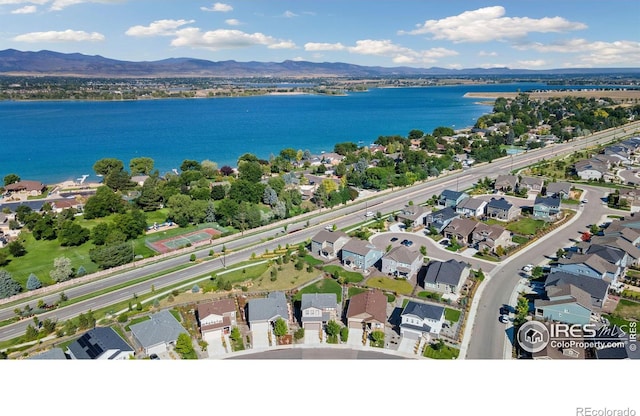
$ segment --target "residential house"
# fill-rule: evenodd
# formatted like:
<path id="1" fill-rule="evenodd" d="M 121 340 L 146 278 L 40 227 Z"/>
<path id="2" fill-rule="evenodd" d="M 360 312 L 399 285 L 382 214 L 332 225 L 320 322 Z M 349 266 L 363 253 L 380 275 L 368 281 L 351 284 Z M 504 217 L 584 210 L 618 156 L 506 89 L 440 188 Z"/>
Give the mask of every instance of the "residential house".
<path id="1" fill-rule="evenodd" d="M 504 221 L 510 221 L 515 219 L 519 216 L 520 212 L 520 208 L 514 205 L 509 202 L 504 198 L 497 199 L 491 198 L 492 199 L 488 202 L 486 211 L 488 217 Z"/>
<path id="2" fill-rule="evenodd" d="M 461 202 L 465 199 L 469 198 L 469 195 L 463 192 L 460 192 L 446 189 L 442 192 L 439 199 L 438 204 L 445 207 L 450 207 L 454 208 Z"/>
<path id="3" fill-rule="evenodd" d="M 557 264 L 551 266 L 551 272 L 558 271 L 562 271 L 575 274 L 599 279 L 603 279 L 611 283 L 615 283 L 621 272 L 621 268 L 614 264 L 610 263 L 596 254 L 575 254 L 568 258 L 560 258 Z"/>
<path id="4" fill-rule="evenodd" d="M 382 262 L 381 271 L 386 274 L 407 279 L 411 279 L 419 270 L 423 262 L 423 257 L 420 253 L 410 250 L 404 246 L 399 246 L 392 249 L 382 257 Z"/>
<path id="5" fill-rule="evenodd" d="M 210 343 L 213 342 L 219 342 L 226 335 L 230 335 L 231 329 L 237 325 L 236 303 L 234 299 L 223 299 L 210 302 L 197 304 L 197 316 L 201 334 L 203 339 Z"/>
<path id="6" fill-rule="evenodd" d="M 158 354 L 169 351 L 171 347 L 175 345 L 179 335 L 183 333 L 189 335 L 188 331 L 185 329 L 169 310 L 163 310 L 154 314 L 150 315 L 150 319 L 129 326 L 133 337 L 136 342 L 142 349 L 145 354 L 149 355 L 154 353 Z"/>
<path id="7" fill-rule="evenodd" d="M 382 257 L 384 252 L 369 242 L 355 238 L 351 238 L 342 248 L 342 265 L 365 272 L 371 267 L 373 267 Z"/>
<path id="8" fill-rule="evenodd" d="M 410 300 L 405 306 L 401 313 L 400 335 L 404 338 L 414 339 L 425 338 L 425 342 L 430 342 L 433 338 L 438 339 L 441 331 L 444 320 L 444 314 L 445 310 L 442 306 L 418 302 Z"/>
<path id="9" fill-rule="evenodd" d="M 595 336 L 589 339 L 597 346 L 592 349 L 595 359 L 640 359 L 640 342 L 636 339 L 631 341 L 628 333 L 623 328 L 613 325 L 597 331 Z M 619 342 L 610 342 L 618 338 Z"/>
<path id="10" fill-rule="evenodd" d="M 87 332 L 67 347 L 66 354 L 72 359 L 112 360 L 119 360 L 128 359 L 135 354 L 134 350 L 112 327 L 96 327 Z"/>
<path id="11" fill-rule="evenodd" d="M 370 331 L 375 330 L 383 330 L 387 319 L 386 310 L 387 302 L 387 298 L 381 290 L 369 290 L 352 296 L 349 301 L 346 315 L 348 328 L 363 329 Z"/>
<path id="12" fill-rule="evenodd" d="M 494 189 L 498 191 L 508 192 L 515 191 L 518 185 L 518 177 L 514 175 L 499 175 L 496 179 L 494 183 Z"/>
<path id="13" fill-rule="evenodd" d="M 134 175 L 132 176 L 131 177 L 131 181 L 135 183 L 139 186 L 143 186 L 145 181 L 151 176 L 147 175 Z"/>
<path id="14" fill-rule="evenodd" d="M 609 245 L 603 244 L 597 244 L 593 241 L 586 250 L 584 254 L 595 254 L 602 258 L 608 262 L 613 264 L 621 268 L 627 267 L 628 263 L 629 257 L 625 250 L 621 248 Z"/>
<path id="15" fill-rule="evenodd" d="M 471 219 L 465 218 L 455 218 L 444 228 L 443 232 L 445 237 L 451 239 L 455 239 L 459 244 L 467 245 L 471 243 L 472 239 L 472 234 L 473 230 L 478 223 L 478 222 Z"/>
<path id="16" fill-rule="evenodd" d="M 425 225 L 425 217 L 432 211 L 427 207 L 419 205 L 406 205 L 396 216 L 397 220 L 404 223 L 408 221 L 411 225 L 411 227 L 416 227 Z"/>
<path id="17" fill-rule="evenodd" d="M 520 189 L 525 189 L 529 192 L 541 192 L 543 187 L 544 182 L 542 178 L 538 177 L 522 177 L 519 182 L 518 187 Z"/>
<path id="18" fill-rule="evenodd" d="M 569 198 L 571 190 L 571 184 L 567 182 L 549 182 L 546 187 L 546 195 L 548 196 L 557 197 L 561 199 L 565 199 Z"/>
<path id="19" fill-rule="evenodd" d="M 46 185 L 38 181 L 23 180 L 4 186 L 6 192 L 10 194 L 16 193 L 23 194 L 30 196 L 37 196 L 42 194 L 46 189 Z"/>
<path id="20" fill-rule="evenodd" d="M 545 291 L 551 286 L 565 285 L 568 284 L 579 288 L 588 293 L 591 298 L 591 306 L 592 310 L 599 310 L 604 304 L 608 297 L 608 293 L 610 285 L 606 280 L 596 279 L 590 277 L 559 271 L 553 271 L 548 276 L 545 282 Z"/>
<path id="21" fill-rule="evenodd" d="M 328 321 L 338 321 L 341 315 L 338 308 L 336 293 L 311 293 L 309 294 L 303 294 L 301 300 L 301 322 L 304 329 L 316 330 L 320 331 Z"/>
<path id="22" fill-rule="evenodd" d="M 291 312 L 284 293 L 282 292 L 271 292 L 264 298 L 252 299 L 247 302 L 247 321 L 252 330 L 258 327 L 265 328 L 269 325 L 273 325 L 275 321 L 281 318 L 288 322 L 291 321 Z"/>
<path id="23" fill-rule="evenodd" d="M 472 244 L 474 244 L 478 250 L 482 252 L 486 250 L 492 253 L 496 252 L 497 247 L 507 248 L 513 244 L 511 237 L 511 232 L 498 225 L 490 225 L 480 222 L 475 227 L 472 234 Z"/>
<path id="24" fill-rule="evenodd" d="M 320 257 L 331 260 L 337 258 L 341 249 L 351 239 L 346 233 L 337 230 L 335 231 L 322 230 L 312 237 L 311 246 L 311 253 Z"/>
<path id="25" fill-rule="evenodd" d="M 433 227 L 439 235 L 449 223 L 455 218 L 461 217 L 452 207 L 448 207 L 428 214 L 425 218 L 426 226 L 429 228 Z"/>
<path id="26" fill-rule="evenodd" d="M 327 152 L 329 153 L 322 153 L 321 156 L 323 165 L 324 164 L 329 164 L 333 166 L 335 166 L 339 164 L 344 158 L 345 157 L 337 153 L 331 152 Z"/>
<path id="27" fill-rule="evenodd" d="M 603 245 L 622 250 L 626 253 L 626 257 L 625 262 L 626 266 L 636 266 L 640 264 L 640 249 L 625 238 L 621 236 L 617 237 L 595 236 L 591 238 L 591 244 L 588 246 L 595 245 Z M 586 247 L 585 252 L 589 252 L 590 247 Z"/>
<path id="28" fill-rule="evenodd" d="M 591 320 L 591 296 L 585 291 L 577 287 L 570 284 L 561 284 L 557 285 L 549 286 L 546 291 L 546 299 L 537 299 L 534 301 L 535 315 L 538 318 L 570 324 L 588 324 Z"/>
<path id="29" fill-rule="evenodd" d="M 485 213 L 487 202 L 483 200 L 475 198 L 467 198 L 457 205 L 456 212 L 460 214 L 465 217 L 482 217 Z"/>
<path id="30" fill-rule="evenodd" d="M 576 173 L 581 179 L 586 180 L 598 180 L 604 177 L 604 176 L 608 171 L 608 167 L 604 164 L 598 161 L 590 160 L 585 160 L 574 163 L 574 168 Z"/>
<path id="31" fill-rule="evenodd" d="M 554 220 L 558 218 L 560 213 L 560 207 L 561 199 L 554 197 L 545 197 L 537 195 L 534 202 L 533 211 L 533 217 L 544 219 L 546 221 Z"/>
<path id="32" fill-rule="evenodd" d="M 66 360 L 70 358 L 65 354 L 63 348 L 55 347 L 50 349 L 43 352 L 38 353 L 29 357 L 28 359 L 33 360 Z"/>
<path id="33" fill-rule="evenodd" d="M 442 293 L 452 293 L 457 294 L 469 275 L 470 270 L 466 263 L 452 259 L 445 262 L 431 260 L 426 267 L 426 272 L 424 278 L 423 286 L 425 290 L 433 290 Z"/>
<path id="34" fill-rule="evenodd" d="M 623 199 L 627 201 L 629 206 L 633 205 L 637 202 L 640 201 L 640 194 L 636 189 L 624 188 L 620 188 L 618 191 L 619 199 Z"/>

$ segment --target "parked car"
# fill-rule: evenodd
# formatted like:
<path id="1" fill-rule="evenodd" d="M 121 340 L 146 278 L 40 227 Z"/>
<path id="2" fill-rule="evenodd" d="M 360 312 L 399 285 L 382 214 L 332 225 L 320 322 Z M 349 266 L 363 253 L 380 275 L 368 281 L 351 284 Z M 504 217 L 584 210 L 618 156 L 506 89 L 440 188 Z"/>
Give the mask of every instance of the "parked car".
<path id="1" fill-rule="evenodd" d="M 534 266 L 532 264 L 528 264 L 524 266 L 522 270 L 528 273 L 532 271 Z"/>
<path id="2" fill-rule="evenodd" d="M 390 242 L 395 242 L 399 239 L 396 237 L 392 237 L 390 240 Z"/>
<path id="3" fill-rule="evenodd" d="M 449 244 L 449 240 L 445 239 L 444 239 L 440 241 L 439 244 L 444 246 L 448 246 Z"/>
<path id="4" fill-rule="evenodd" d="M 509 319 L 508 315 L 501 315 L 499 319 L 501 323 L 505 324 L 509 323 Z"/>
<path id="5" fill-rule="evenodd" d="M 500 309 L 500 314 L 503 315 L 508 315 L 510 312 L 509 307 L 505 305 L 503 305 Z"/>
<path id="6" fill-rule="evenodd" d="M 402 241 L 401 244 L 407 247 L 409 247 L 414 243 L 410 240 L 406 240 L 406 239 Z"/>

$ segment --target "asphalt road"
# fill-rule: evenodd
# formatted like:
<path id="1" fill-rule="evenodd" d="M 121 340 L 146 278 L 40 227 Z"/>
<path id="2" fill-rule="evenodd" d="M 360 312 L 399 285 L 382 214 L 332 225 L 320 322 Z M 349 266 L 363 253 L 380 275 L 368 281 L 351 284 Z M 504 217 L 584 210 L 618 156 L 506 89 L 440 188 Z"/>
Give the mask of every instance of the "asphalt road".
<path id="1" fill-rule="evenodd" d="M 393 189 L 378 193 L 365 201 L 323 212 L 316 216 L 296 219 L 288 223 L 286 235 L 283 227 L 263 227 L 260 231 L 242 236 L 235 235 L 222 240 L 216 240 L 216 245 L 198 250 L 197 257 L 205 257 L 211 248 L 220 253 L 223 243 L 230 252 L 224 259 L 227 266 L 248 259 L 252 252 L 259 253 L 289 244 L 295 245 L 310 238 L 326 225 L 335 223 L 338 228 L 345 228 L 366 220 L 364 213 L 370 211 L 385 213 L 399 210 L 410 200 L 420 204 L 445 189 L 466 189 L 485 176 L 491 178 L 542 159 L 573 151 L 600 143 L 605 143 L 630 133 L 640 131 L 640 121 L 621 128 L 597 133 L 586 139 L 577 140 L 507 157 L 441 178 L 407 188 Z M 131 286 L 59 309 L 39 315 L 41 321 L 47 318 L 62 321 L 69 319 L 89 310 L 101 309 L 123 300 L 132 299 L 134 293 L 143 294 L 150 291 L 152 284 L 158 292 L 164 287 L 218 270 L 222 265 L 222 259 L 208 261 Z M 132 280 L 138 279 L 189 262 L 189 254 L 129 270 L 113 276 L 72 288 L 63 289 L 70 299 L 85 295 Z M 0 328 L 0 341 L 11 339 L 23 334 L 31 320 L 25 320 Z M 34 307 L 35 301 L 25 302 L 3 306 L 0 310 L 0 320 L 6 320 L 16 315 L 12 311 L 29 303 Z M 59 292 L 52 288 L 51 295 L 41 297 L 46 303 L 54 303 L 59 297 Z M 512 278 L 503 284 L 513 289 Z M 522 259 L 519 264 L 532 262 Z M 493 352 L 485 357 L 494 357 Z"/>

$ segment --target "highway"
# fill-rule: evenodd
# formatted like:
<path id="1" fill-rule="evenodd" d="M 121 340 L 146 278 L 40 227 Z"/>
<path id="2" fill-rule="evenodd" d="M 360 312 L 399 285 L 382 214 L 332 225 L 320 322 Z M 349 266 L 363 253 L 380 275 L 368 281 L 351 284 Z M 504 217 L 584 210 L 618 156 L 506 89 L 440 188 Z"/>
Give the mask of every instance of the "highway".
<path id="1" fill-rule="evenodd" d="M 261 227 L 260 231 L 247 232 L 244 236 L 236 235 L 217 240 L 213 247 L 209 246 L 196 251 L 198 258 L 206 257 L 210 249 L 220 253 L 223 243 L 229 252 L 224 258 L 226 266 L 249 259 L 252 253 L 261 253 L 287 244 L 294 245 L 309 239 L 328 224 L 336 224 L 338 228 L 346 228 L 365 221 L 365 211 L 380 212 L 384 214 L 399 210 L 411 199 L 415 204 L 426 202 L 433 194 L 440 194 L 445 188 L 465 190 L 484 177 L 494 178 L 511 170 L 526 166 L 541 160 L 613 140 L 640 131 L 640 121 L 623 127 L 594 134 L 588 138 L 551 146 L 507 157 L 440 178 L 405 188 L 398 188 L 377 193 L 365 201 L 352 203 L 346 206 L 328 210 L 313 217 L 295 218 L 287 223 L 287 234 L 283 234 L 284 227 Z M 40 320 L 49 319 L 64 321 L 89 310 L 101 309 L 123 300 L 132 299 L 133 294 L 144 294 L 150 292 L 152 284 L 157 292 L 165 287 L 222 269 L 222 258 L 193 265 L 185 269 L 173 272 L 124 288 L 39 315 Z M 146 265 L 106 278 L 63 290 L 69 299 L 75 298 L 189 263 L 190 253 L 157 263 Z M 524 264 L 532 262 L 528 259 L 536 252 L 527 249 L 526 256 L 519 256 L 517 261 L 504 262 L 496 271 L 481 300 L 482 310 L 500 306 L 509 297 L 518 280 L 510 274 Z M 497 354 L 498 348 L 481 348 L 474 345 L 501 341 L 472 337 L 468 357 L 472 358 L 476 353 L 481 358 L 501 358 L 503 353 Z M 0 340 L 8 340 L 23 334 L 31 319 L 5 326 L 0 329 Z M 7 320 L 14 316 L 14 308 L 22 308 L 28 303 L 34 306 L 35 300 L 18 304 L 5 305 L 0 308 L 0 320 Z M 491 320 L 497 322 L 497 317 L 479 312 L 476 321 L 484 321 L 474 327 L 492 324 Z M 53 288 L 51 294 L 41 298 L 48 304 L 58 300 L 60 293 Z M 495 326 L 494 332 L 504 327 Z M 500 289 L 489 289 L 495 285 Z"/>

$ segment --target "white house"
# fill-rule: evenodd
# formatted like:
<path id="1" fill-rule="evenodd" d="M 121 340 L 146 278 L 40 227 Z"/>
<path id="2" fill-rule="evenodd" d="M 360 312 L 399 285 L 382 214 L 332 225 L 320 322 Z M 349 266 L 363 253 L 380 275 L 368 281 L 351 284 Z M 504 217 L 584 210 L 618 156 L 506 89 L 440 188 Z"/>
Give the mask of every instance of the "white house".
<path id="1" fill-rule="evenodd" d="M 423 336 L 428 343 L 433 338 L 438 338 L 444 322 L 444 315 L 445 309 L 441 306 L 418 302 L 413 301 L 409 301 L 404 308 L 401 315 L 400 333 L 402 337 L 413 339 L 417 339 Z"/>

